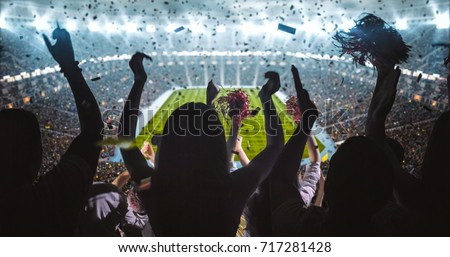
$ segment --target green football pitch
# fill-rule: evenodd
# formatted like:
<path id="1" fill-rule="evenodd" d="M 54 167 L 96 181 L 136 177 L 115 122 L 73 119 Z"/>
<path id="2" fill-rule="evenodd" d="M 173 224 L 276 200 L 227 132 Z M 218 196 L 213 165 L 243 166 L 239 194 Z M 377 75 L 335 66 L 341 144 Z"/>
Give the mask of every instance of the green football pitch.
<path id="1" fill-rule="evenodd" d="M 156 112 L 139 134 L 136 139 L 137 146 L 140 148 L 145 140 L 150 142 L 153 135 L 158 134 L 162 134 L 166 121 L 172 112 L 180 106 L 188 102 L 206 102 L 206 88 L 189 88 L 187 89 L 174 90 L 164 103 Z M 250 160 L 256 156 L 261 151 L 265 148 L 266 143 L 264 125 L 264 118 L 261 103 L 258 96 L 258 90 L 255 88 L 240 88 L 246 92 L 249 98 L 250 105 L 250 109 L 255 109 L 258 107 L 262 110 L 254 117 L 244 120 L 239 134 L 243 137 L 242 146 Z M 274 102 L 282 123 L 286 142 L 294 132 L 295 126 L 290 116 L 286 112 L 285 105 L 277 96 L 273 96 Z M 221 121 L 228 134 L 231 123 L 229 119 L 225 119 L 221 114 L 219 114 Z M 324 147 L 322 142 L 316 138 L 320 153 Z M 219 96 L 224 94 L 234 89 L 222 89 Z M 303 158 L 308 157 L 307 148 L 304 149 Z M 156 152 L 156 146 L 153 146 L 155 150 Z"/>

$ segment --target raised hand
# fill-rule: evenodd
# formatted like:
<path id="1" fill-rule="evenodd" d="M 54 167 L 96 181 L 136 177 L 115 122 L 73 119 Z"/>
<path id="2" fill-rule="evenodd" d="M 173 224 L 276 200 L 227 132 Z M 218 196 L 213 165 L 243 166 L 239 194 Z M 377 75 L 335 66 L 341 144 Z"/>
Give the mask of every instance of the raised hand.
<path id="1" fill-rule="evenodd" d="M 152 146 L 148 141 L 144 141 L 142 148 L 140 150 L 142 154 L 145 158 L 149 160 L 153 163 L 154 163 L 154 160 L 155 154 Z"/>
<path id="2" fill-rule="evenodd" d="M 303 85 L 302 85 L 298 70 L 295 65 L 291 65 L 291 71 L 293 75 L 295 87 L 298 96 L 301 90 L 303 90 Z"/>
<path id="3" fill-rule="evenodd" d="M 305 202 L 303 201 L 297 186 L 298 179 L 297 174 L 302 158 L 303 152 L 318 114 L 317 108 L 311 99 L 307 91 L 303 88 L 297 68 L 292 64 L 291 69 L 294 78 L 297 95 L 297 99 L 300 109 L 301 115 L 301 119 L 298 126 L 286 144 L 281 154 L 278 158 L 272 170 L 271 176 L 269 181 L 270 185 L 270 203 L 272 211 L 284 203 L 288 199 L 297 199 L 302 206 Z M 320 154 L 317 149 L 312 137 L 311 137 L 309 146 L 310 150 L 310 157 L 312 162 L 320 161 Z M 272 220 L 273 224 L 281 220 L 276 218 L 273 211 L 272 213 Z M 276 235 L 275 230 L 273 235 Z"/>
<path id="4" fill-rule="evenodd" d="M 136 52 L 132 57 L 130 61 L 129 60 L 129 65 L 134 74 L 134 79 L 136 82 L 140 82 L 145 83 L 147 79 L 147 75 L 144 68 L 143 64 L 143 60 L 144 58 L 149 60 L 152 61 L 151 57 L 145 54 L 140 52 Z"/>
<path id="5" fill-rule="evenodd" d="M 317 118 L 318 114 L 317 108 L 315 105 L 311 100 L 308 92 L 304 89 L 300 79 L 299 73 L 297 68 L 293 65 L 291 67 L 291 71 L 293 75 L 295 84 L 295 88 L 297 93 L 297 98 L 300 109 L 302 116 L 302 117 L 306 118 L 312 116 L 316 116 Z M 304 116 L 306 115 L 307 117 Z"/>
<path id="6" fill-rule="evenodd" d="M 269 79 L 266 83 L 261 89 L 259 93 L 259 96 L 263 102 L 269 99 L 275 93 L 279 90 L 281 86 L 280 81 L 280 77 L 278 73 L 273 71 L 269 71 L 265 73 L 265 78 Z"/>
<path id="7" fill-rule="evenodd" d="M 52 33 L 52 38 L 56 40 L 56 42 L 53 46 L 48 38 L 44 33 L 43 38 L 46 45 L 53 58 L 58 62 L 61 68 L 61 72 L 64 72 L 66 67 L 74 64 L 77 65 L 76 61 L 75 63 L 74 52 L 70 36 L 68 32 L 64 29 L 62 29 L 58 26 Z"/>
<path id="8" fill-rule="evenodd" d="M 236 140 L 236 144 L 234 148 L 234 151 L 237 152 L 242 151 L 242 138 L 241 136 L 237 136 Z"/>
<path id="9" fill-rule="evenodd" d="M 143 64 L 143 58 L 153 61 L 151 57 L 141 52 L 136 52 L 129 61 L 129 65 L 134 75 L 134 82 L 124 106 L 121 118 L 121 129 L 119 133 L 119 138 L 127 140 L 135 140 L 135 134 L 139 113 L 139 106 L 143 90 L 147 77 Z M 143 189 L 150 185 L 149 182 L 149 178 L 154 171 L 153 167 L 149 167 L 145 158 L 141 151 L 135 146 L 128 149 L 122 148 L 120 150 L 125 164 L 134 182 L 136 183 Z M 152 148 L 147 148 L 146 150 L 152 150 Z"/>
<path id="10" fill-rule="evenodd" d="M 214 80 L 210 80 L 207 87 L 206 98 L 206 103 L 211 106 L 213 101 L 216 97 L 220 91 L 220 88 L 212 81 Z"/>

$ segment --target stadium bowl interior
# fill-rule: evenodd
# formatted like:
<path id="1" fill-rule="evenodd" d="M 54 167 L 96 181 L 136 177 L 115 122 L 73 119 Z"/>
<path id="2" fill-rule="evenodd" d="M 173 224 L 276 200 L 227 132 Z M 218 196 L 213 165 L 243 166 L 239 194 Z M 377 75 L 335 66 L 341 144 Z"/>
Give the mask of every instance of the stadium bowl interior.
<path id="1" fill-rule="evenodd" d="M 152 56 L 153 62 L 145 62 L 148 78 L 141 103 L 142 108 L 149 107 L 166 92 L 194 87 L 204 87 L 211 78 L 225 89 L 232 86 L 258 89 L 264 82 L 264 72 L 271 70 L 279 72 L 282 80 L 281 92 L 285 97 L 295 94 L 290 68 L 292 63 L 298 67 L 304 84 L 323 115 L 318 122 L 325 134 L 324 153 L 332 155 L 336 146 L 349 137 L 363 134 L 367 110 L 376 79 L 376 70 L 371 66 L 356 65 L 348 55 L 342 55 L 332 39 L 337 30 L 349 30 L 361 13 L 374 13 L 398 30 L 406 43 L 412 46 L 409 60 L 400 65 L 402 72 L 395 104 L 386 124 L 388 135 L 398 140 L 405 148 L 407 158 L 404 165 L 410 171 L 421 164 L 421 157 L 425 149 L 424 136 L 431 133 L 432 125 L 442 111 L 448 109 L 446 78 L 448 72 L 442 61 L 448 52 L 449 36 L 449 6 L 447 0 L 414 1 L 374 1 L 362 0 L 340 1 L 212 1 L 126 1 L 122 0 L 110 1 L 10 1 L 1 1 L 0 32 L 0 109 L 22 107 L 35 113 L 41 125 L 44 154 L 43 173 L 52 168 L 79 130 L 75 106 L 68 84 L 46 47 L 42 38 L 43 34 L 50 35 L 57 25 L 68 30 L 71 35 L 76 57 L 105 117 L 117 119 L 133 81 L 133 76 L 127 65 L 131 55 L 139 50 Z M 108 181 L 124 169 L 115 146 L 104 146 L 96 180 Z"/>

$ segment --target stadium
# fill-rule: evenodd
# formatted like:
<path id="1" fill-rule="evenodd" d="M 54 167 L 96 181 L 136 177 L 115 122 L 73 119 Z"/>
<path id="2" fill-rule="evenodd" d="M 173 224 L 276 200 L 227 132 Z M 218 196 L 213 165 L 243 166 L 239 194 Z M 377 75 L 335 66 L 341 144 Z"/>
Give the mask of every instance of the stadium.
<path id="1" fill-rule="evenodd" d="M 351 30 L 362 13 L 371 13 L 380 17 L 400 34 L 406 44 L 412 46 L 407 61 L 398 64 L 401 70 L 394 103 L 384 124 L 386 137 L 396 140 L 404 148 L 404 158 L 401 162 L 402 169 L 416 178 L 422 178 L 422 168 L 428 140 L 439 117 L 449 109 L 448 88 L 448 67 L 443 63 L 449 52 L 449 4 L 447 0 L 361 1 L 212 1 L 113 1 L 87 0 L 55 1 L 45 0 L 13 1 L 1 1 L 0 28 L 0 110 L 23 109 L 32 112 L 37 118 L 40 127 L 43 157 L 38 177 L 44 176 L 57 166 L 70 144 L 81 132 L 77 106 L 72 93 L 70 84 L 44 42 L 43 35 L 51 36 L 53 30 L 63 28 L 70 34 L 76 61 L 98 105 L 104 125 L 100 156 L 94 178 L 96 182 L 112 183 L 127 168 L 121 153 L 121 142 L 116 140 L 122 111 L 134 82 L 133 72 L 129 69 L 129 62 L 135 52 L 143 52 L 153 59 L 143 63 L 148 78 L 145 84 L 139 106 L 140 113 L 136 133 L 136 145 L 140 150 L 146 140 L 157 153 L 159 146 L 152 140 L 153 136 L 162 133 L 167 120 L 174 110 L 188 102 L 206 102 L 207 86 L 211 79 L 220 89 L 219 98 L 236 89 L 242 89 L 248 94 L 250 109 L 262 109 L 255 116 L 244 120 L 240 128 L 242 148 L 251 162 L 267 146 L 263 107 L 257 94 L 268 80 L 263 75 L 268 71 L 278 72 L 282 86 L 272 98 L 282 124 L 285 143 L 289 141 L 297 126 L 286 110 L 286 100 L 291 96 L 296 96 L 295 82 L 291 72 L 291 64 L 298 68 L 303 85 L 320 113 L 312 129 L 320 156 L 321 173 L 326 175 L 333 155 L 348 138 L 365 135 L 369 109 L 377 80 L 377 66 L 368 61 L 363 65 L 357 63 L 350 54 L 344 54 L 333 38 L 337 32 Z M 310 161 L 307 147 L 304 148 L 298 173 L 304 174 Z M 218 114 L 225 131 L 229 131 L 232 123 L 228 115 Z M 233 157 L 236 166 L 242 168 L 238 156 Z M 125 192 L 134 186 L 129 181 L 124 187 Z"/>
<path id="2" fill-rule="evenodd" d="M 169 115 L 178 107 L 188 102 L 205 102 L 206 88 L 181 88 L 170 93 L 165 100 L 164 94 L 153 103 L 155 104 L 148 108 L 144 108 L 143 112 L 142 123 L 146 125 L 141 129 L 139 129 L 139 133 L 136 139 L 138 147 L 142 145 L 144 141 L 151 142 L 152 137 L 163 133 L 163 129 Z M 266 143 L 264 133 L 259 125 L 263 123 L 263 115 L 259 113 L 253 117 L 250 124 L 246 125 L 246 121 L 243 122 L 241 129 L 242 143 L 246 148 L 246 154 L 251 161 L 257 154 L 263 150 Z M 286 109 L 284 105 L 284 101 L 279 100 L 287 98 L 280 93 L 275 103 L 278 108 L 284 131 L 286 142 L 294 132 L 295 128 L 295 124 L 290 116 L 286 113 Z M 325 133 L 321 133 L 316 136 L 320 152 L 324 152 L 325 159 L 335 151 L 333 142 Z M 250 103 L 258 103 L 258 99 L 251 87 L 245 90 L 250 99 Z M 226 118 L 222 118 L 225 130 L 230 130 L 230 122 L 226 122 Z M 262 108 L 261 104 L 251 106 L 251 109 Z M 329 143 L 329 147 L 326 150 L 322 141 Z M 307 149 L 303 156 L 304 159 L 308 157 Z M 161 106 L 158 106 L 159 101 L 163 103 Z M 154 113 L 151 118 L 148 113 Z M 155 150 L 158 150 L 155 145 Z M 242 86 L 238 88 L 244 88 Z M 317 138 L 319 136 L 321 140 Z"/>

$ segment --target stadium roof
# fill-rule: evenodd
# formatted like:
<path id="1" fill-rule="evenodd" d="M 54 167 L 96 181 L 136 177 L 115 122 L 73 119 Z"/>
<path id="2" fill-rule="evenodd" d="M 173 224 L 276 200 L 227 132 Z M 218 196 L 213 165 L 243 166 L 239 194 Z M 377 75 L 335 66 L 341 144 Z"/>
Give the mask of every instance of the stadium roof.
<path id="1" fill-rule="evenodd" d="M 438 14 L 448 14 L 449 8 L 448 0 L 404 0 L 398 1 L 376 0 L 320 0 L 312 1 L 306 0 L 286 1 L 231 0 L 215 1 L 193 0 L 177 0 L 173 1 L 155 0 L 138 1 L 134 0 L 111 0 L 107 1 L 97 0 L 73 0 L 57 1 L 53 0 L 11 1 L 1 1 L 2 16 L 10 17 L 33 18 L 37 16 L 49 14 L 53 18 L 61 20 L 72 19 L 90 21 L 96 19 L 126 19 L 159 25 L 165 25 L 175 22 L 181 25 L 188 25 L 193 22 L 206 27 L 219 23 L 230 26 L 247 22 L 257 22 L 262 20 L 287 23 L 300 24 L 312 21 L 317 21 L 325 24 L 329 22 L 338 24 L 343 18 L 354 19 L 362 12 L 371 12 L 383 17 L 386 21 L 395 22 L 397 18 L 418 21 L 425 21 L 435 19 Z"/>
<path id="2" fill-rule="evenodd" d="M 354 21 L 363 12 L 374 13 L 400 30 L 407 43 L 413 45 L 411 57 L 412 62 L 430 54 L 432 44 L 438 43 L 449 44 L 449 0 L 316 0 L 277 1 L 237 0 L 207 1 L 201 0 L 147 0 L 143 1 L 133 0 L 33 0 L 29 1 L 19 0 L 1 0 L 0 27 L 12 38 L 20 38 L 41 49 L 45 50 L 41 34 L 50 34 L 57 22 L 72 34 L 75 45 L 85 52 L 77 52 L 84 58 L 117 54 L 129 54 L 137 50 L 149 52 L 198 51 L 279 51 L 283 53 L 296 52 L 335 55 L 339 54 L 331 39 L 336 30 L 347 29 L 354 26 Z M 439 63 L 447 53 L 438 52 Z M 280 24 L 287 26 L 283 29 L 279 29 Z M 3 40 L 0 45 L 5 44 L 10 41 Z"/>

